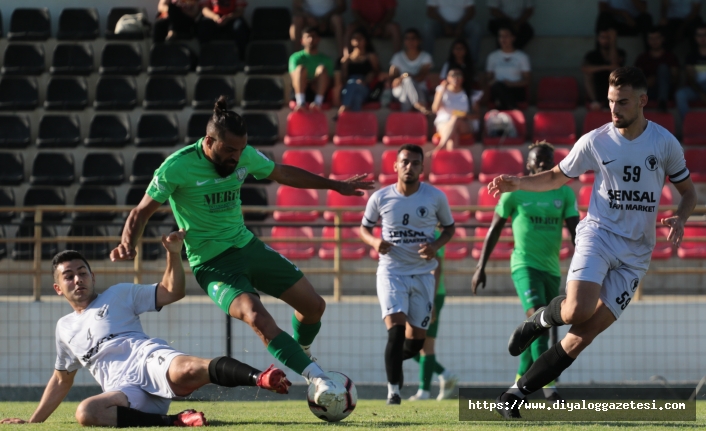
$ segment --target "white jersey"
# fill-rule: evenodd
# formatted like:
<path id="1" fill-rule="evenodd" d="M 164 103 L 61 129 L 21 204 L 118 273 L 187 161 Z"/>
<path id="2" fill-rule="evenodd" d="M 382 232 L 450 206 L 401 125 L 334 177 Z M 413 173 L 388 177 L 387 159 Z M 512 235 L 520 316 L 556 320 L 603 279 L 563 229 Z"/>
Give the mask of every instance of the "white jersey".
<path id="1" fill-rule="evenodd" d="M 382 238 L 393 245 L 388 253 L 380 256 L 377 274 L 404 275 L 412 275 L 428 273 L 434 270 L 437 265 L 436 259 L 427 261 L 418 254 L 420 244 L 433 242 L 435 229 L 438 223 L 445 227 L 453 225 L 454 222 L 446 195 L 440 190 L 426 183 L 421 183 L 417 192 L 409 196 L 405 196 L 398 192 L 395 184 L 383 188 L 375 192 L 368 200 L 362 224 L 370 228 L 374 227 L 380 217 L 382 217 Z"/>
<path id="2" fill-rule="evenodd" d="M 689 176 L 681 146 L 675 137 L 665 129 L 654 122 L 648 121 L 647 127 L 639 137 L 631 141 L 623 137 L 612 122 L 587 133 L 578 140 L 567 157 L 558 166 L 567 177 L 574 178 L 589 170 L 595 171 L 595 179 L 587 216 L 580 223 L 593 223 L 601 228 L 628 239 L 642 242 L 646 247 L 642 250 L 635 250 L 636 254 L 651 253 L 655 243 L 655 228 L 657 211 L 666 175 L 674 184 L 686 180 Z"/>
<path id="3" fill-rule="evenodd" d="M 56 329 L 56 340 L 57 356 L 55 366 L 57 370 L 73 371 L 83 366 L 89 370 L 105 392 L 124 385 L 126 375 L 135 374 L 133 369 L 139 366 L 137 359 L 138 350 L 143 357 L 151 351 L 170 347 L 164 340 L 151 339 L 144 333 L 138 315 L 148 311 L 156 311 L 156 284 L 142 285 L 123 283 L 112 286 L 102 293 L 81 313 L 73 312 L 59 319 Z"/>

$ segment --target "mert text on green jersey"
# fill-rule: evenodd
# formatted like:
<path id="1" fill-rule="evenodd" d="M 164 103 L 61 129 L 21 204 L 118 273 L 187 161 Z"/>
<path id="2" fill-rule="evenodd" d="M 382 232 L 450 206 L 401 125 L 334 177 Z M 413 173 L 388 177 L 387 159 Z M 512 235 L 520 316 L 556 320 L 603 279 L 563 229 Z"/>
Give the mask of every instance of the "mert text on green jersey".
<path id="1" fill-rule="evenodd" d="M 204 156 L 201 139 L 195 143 L 181 149 L 169 156 L 157 170 L 146 192 L 154 200 L 163 204 L 168 198 L 178 226 L 186 231 L 185 243 L 189 262 L 192 267 L 208 261 L 231 247 L 242 248 L 253 238 L 253 234 L 245 227 L 241 209 L 240 190 L 247 175 L 251 174 L 258 180 L 270 175 L 276 165 L 263 154 L 250 146 L 245 147 L 234 172 L 227 177 L 223 178 L 217 174 L 213 164 Z"/>
<path id="2" fill-rule="evenodd" d="M 563 223 L 565 219 L 579 215 L 574 193 L 568 186 L 564 185 L 558 189 L 543 192 L 519 191 L 502 194 L 495 211 L 502 218 L 512 218 L 512 228 L 514 239 L 514 248 L 511 258 L 511 270 L 514 271 L 521 267 L 529 267 L 555 275 L 560 277 L 559 254 L 561 248 Z"/>

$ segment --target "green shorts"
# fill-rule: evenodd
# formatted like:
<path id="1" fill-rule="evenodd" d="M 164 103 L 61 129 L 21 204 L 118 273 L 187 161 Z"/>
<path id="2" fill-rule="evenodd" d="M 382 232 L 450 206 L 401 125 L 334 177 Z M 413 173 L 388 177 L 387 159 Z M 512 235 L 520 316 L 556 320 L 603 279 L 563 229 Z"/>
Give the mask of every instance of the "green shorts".
<path id="1" fill-rule="evenodd" d="M 245 292 L 257 294 L 256 289 L 277 298 L 304 276 L 300 269 L 279 253 L 258 239 L 254 238 L 242 248 L 232 247 L 219 255 L 193 268 L 194 275 L 200 286 L 219 307 L 227 314 L 231 303 L 237 296 Z"/>
<path id="2" fill-rule="evenodd" d="M 432 323 L 428 327 L 426 335 L 427 337 L 436 338 L 438 330 L 439 323 L 441 311 L 443 307 L 445 298 L 445 294 L 437 294 L 434 301 L 434 305 L 436 312 L 436 320 Z"/>
<path id="3" fill-rule="evenodd" d="M 552 275 L 543 271 L 528 267 L 523 267 L 512 272 L 512 279 L 524 310 L 526 312 L 531 308 L 547 305 L 554 297 L 558 296 L 561 282 L 561 277 Z"/>

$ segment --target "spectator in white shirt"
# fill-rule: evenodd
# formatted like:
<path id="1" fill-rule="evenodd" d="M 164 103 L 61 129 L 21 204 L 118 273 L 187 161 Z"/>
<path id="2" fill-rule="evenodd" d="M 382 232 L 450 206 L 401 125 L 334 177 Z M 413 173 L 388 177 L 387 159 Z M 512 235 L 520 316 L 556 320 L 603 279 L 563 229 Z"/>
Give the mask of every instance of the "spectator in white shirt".
<path id="1" fill-rule="evenodd" d="M 426 80 L 433 63 L 431 55 L 427 52 L 421 50 L 421 38 L 417 29 L 412 28 L 405 31 L 403 41 L 404 49 L 392 56 L 389 74 L 392 81 L 392 94 L 401 104 L 402 111 L 408 111 L 414 108 L 427 115 L 431 113 L 426 107 L 428 96 Z"/>
<path id="2" fill-rule="evenodd" d="M 489 21 L 488 26 L 489 31 L 497 38 L 498 34 L 498 29 L 502 26 L 513 28 L 516 35 L 515 44 L 516 49 L 524 49 L 525 45 L 534 37 L 534 30 L 528 21 L 534 11 L 534 0 L 488 0 L 487 5 L 493 18 Z"/>
<path id="3" fill-rule="evenodd" d="M 515 109 L 518 102 L 526 101 L 527 89 L 530 82 L 530 64 L 529 57 L 523 52 L 514 47 L 515 36 L 511 27 L 500 27 L 498 33 L 498 42 L 501 48 L 492 52 L 488 57 L 486 67 L 486 79 L 492 101 L 495 103 L 497 109 L 502 110 Z"/>
<path id="4" fill-rule="evenodd" d="M 481 28 L 473 19 L 475 12 L 474 0 L 427 0 L 427 19 L 425 23 L 424 48 L 428 53 L 433 53 L 435 40 L 440 37 L 447 37 L 454 38 L 465 37 L 468 42 L 471 55 L 476 64 L 478 61 L 478 56 L 482 34 Z"/>
<path id="5" fill-rule="evenodd" d="M 437 87 L 432 109 L 437 115 L 434 122 L 437 132 L 440 136 L 439 145 L 435 148 L 434 153 L 445 149 L 452 150 L 454 146 L 459 144 L 461 135 L 475 133 L 479 128 L 479 101 L 482 96 L 482 91 L 474 91 L 472 98 L 467 95 L 464 89 L 464 74 L 460 68 L 452 67 L 448 72 L 445 80 Z"/>
<path id="6" fill-rule="evenodd" d="M 293 19 L 290 28 L 290 38 L 293 43 L 295 51 L 301 50 L 301 45 L 302 29 L 306 27 L 313 27 L 317 28 L 320 35 L 325 36 L 334 35 L 339 56 L 342 53 L 344 41 L 344 27 L 342 15 L 346 9 L 346 4 L 345 0 L 292 0 L 292 9 Z"/>

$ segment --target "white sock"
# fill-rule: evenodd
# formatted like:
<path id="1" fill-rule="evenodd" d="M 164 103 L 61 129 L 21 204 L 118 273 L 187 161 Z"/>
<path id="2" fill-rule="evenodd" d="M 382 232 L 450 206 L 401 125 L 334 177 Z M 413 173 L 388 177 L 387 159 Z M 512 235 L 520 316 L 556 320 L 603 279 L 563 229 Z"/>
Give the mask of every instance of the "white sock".
<path id="1" fill-rule="evenodd" d="M 304 105 L 306 101 L 304 93 L 296 93 L 295 96 L 296 104 L 299 105 Z"/>
<path id="2" fill-rule="evenodd" d="M 308 365 L 302 373 L 302 375 L 308 380 L 318 377 L 323 378 L 328 378 L 323 370 L 319 366 L 319 365 L 314 362 Z"/>
<path id="3" fill-rule="evenodd" d="M 318 95 L 318 94 L 315 96 L 314 103 L 317 105 L 321 106 L 323 102 L 324 98 L 324 96 L 322 95 Z"/>
<path id="4" fill-rule="evenodd" d="M 388 383 L 388 398 L 395 394 L 399 395 L 400 394 L 399 389 L 399 385 L 395 385 Z"/>
<path id="5" fill-rule="evenodd" d="M 439 374 L 440 379 L 447 380 L 451 377 L 451 374 L 446 368 L 440 376 Z"/>
<path id="6" fill-rule="evenodd" d="M 517 383 L 514 384 L 505 392 L 516 396 L 519 398 L 524 398 L 525 396 L 520 390 L 517 385 Z"/>
<path id="7" fill-rule="evenodd" d="M 552 326 L 544 320 L 544 315 L 547 311 L 545 308 L 540 315 L 540 323 L 543 327 L 548 328 Z"/>
<path id="8" fill-rule="evenodd" d="M 426 390 L 418 389 L 416 396 L 421 399 L 431 398 L 430 397 L 430 391 Z"/>

